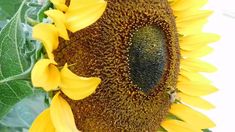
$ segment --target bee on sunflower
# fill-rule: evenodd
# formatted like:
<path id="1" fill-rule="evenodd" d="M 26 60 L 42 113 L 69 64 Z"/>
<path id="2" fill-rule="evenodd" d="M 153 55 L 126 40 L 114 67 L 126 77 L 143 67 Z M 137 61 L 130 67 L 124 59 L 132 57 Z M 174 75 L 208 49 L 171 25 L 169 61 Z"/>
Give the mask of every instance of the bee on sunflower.
<path id="1" fill-rule="evenodd" d="M 211 83 L 211 81 L 204 77 L 200 72 L 213 72 L 217 69 L 210 64 L 202 61 L 199 58 L 210 53 L 213 50 L 207 45 L 218 40 L 219 36 L 215 34 L 202 32 L 202 29 L 212 11 L 208 10 L 201 10 L 201 7 L 207 3 L 207 0 L 99 0 L 51 0 L 55 8 L 44 12 L 52 21 L 52 23 L 41 23 L 36 25 L 33 29 L 33 37 L 42 42 L 47 54 L 47 58 L 42 59 L 37 62 L 34 67 L 31 74 L 32 82 L 35 87 L 40 87 L 47 91 L 54 91 L 50 107 L 41 113 L 35 120 L 30 128 L 30 132 L 55 131 L 65 132 L 88 131 L 148 131 L 171 132 L 201 132 L 215 126 L 214 122 L 204 115 L 192 108 L 191 106 L 207 110 L 215 107 L 201 97 L 212 93 L 218 90 Z"/>

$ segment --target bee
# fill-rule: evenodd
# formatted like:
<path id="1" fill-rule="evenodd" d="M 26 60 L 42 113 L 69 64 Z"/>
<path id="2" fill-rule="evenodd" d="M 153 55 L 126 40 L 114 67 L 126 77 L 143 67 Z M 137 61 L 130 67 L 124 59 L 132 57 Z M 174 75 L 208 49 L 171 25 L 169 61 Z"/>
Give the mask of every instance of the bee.
<path id="1" fill-rule="evenodd" d="M 172 86 L 168 86 L 167 89 L 167 94 L 169 95 L 171 103 L 175 102 L 176 99 L 178 99 L 177 94 L 176 88 Z"/>

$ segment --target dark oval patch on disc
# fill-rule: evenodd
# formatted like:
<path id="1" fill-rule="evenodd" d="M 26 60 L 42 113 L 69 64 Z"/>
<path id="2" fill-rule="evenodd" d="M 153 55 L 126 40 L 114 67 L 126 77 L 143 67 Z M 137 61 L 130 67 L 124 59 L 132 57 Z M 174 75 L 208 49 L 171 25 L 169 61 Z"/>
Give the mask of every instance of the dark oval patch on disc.
<path id="1" fill-rule="evenodd" d="M 129 56 L 130 66 L 131 78 L 134 84 L 136 84 L 142 91 L 146 93 L 154 87 L 161 79 L 163 75 L 165 65 L 167 60 L 166 45 L 165 37 L 164 33 L 159 27 L 155 26 L 147 26 L 141 28 L 134 32 L 133 36 L 131 40 L 131 44 Z"/>

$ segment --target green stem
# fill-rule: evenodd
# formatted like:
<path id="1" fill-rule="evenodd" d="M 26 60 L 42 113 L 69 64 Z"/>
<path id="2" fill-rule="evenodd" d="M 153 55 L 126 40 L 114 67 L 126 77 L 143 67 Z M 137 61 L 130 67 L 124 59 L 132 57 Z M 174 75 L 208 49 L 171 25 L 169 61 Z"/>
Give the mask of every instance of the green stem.
<path id="1" fill-rule="evenodd" d="M 33 7 L 41 7 L 42 5 L 38 3 L 30 2 L 28 2 L 27 5 Z"/>
<path id="2" fill-rule="evenodd" d="M 28 24 L 32 26 L 34 26 L 38 24 L 39 24 L 39 22 L 31 18 L 26 16 L 26 18 L 25 18 Z"/>

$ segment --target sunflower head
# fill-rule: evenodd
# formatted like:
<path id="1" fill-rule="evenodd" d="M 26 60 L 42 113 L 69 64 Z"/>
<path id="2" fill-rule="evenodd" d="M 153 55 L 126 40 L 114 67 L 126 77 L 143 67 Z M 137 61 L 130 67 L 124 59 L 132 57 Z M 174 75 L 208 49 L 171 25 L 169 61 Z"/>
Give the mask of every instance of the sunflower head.
<path id="1" fill-rule="evenodd" d="M 91 96 L 81 101 L 75 101 L 69 100 L 75 115 L 77 125 L 80 130 L 110 130 L 114 131 L 125 130 L 133 131 L 142 130 L 157 130 L 161 122 L 168 113 L 171 102 L 169 92 L 169 87 L 174 88 L 176 87 L 177 78 L 179 70 L 179 56 L 178 35 L 176 31 L 175 20 L 167 0 L 127 0 L 125 1 L 112 0 L 108 1 L 106 10 L 101 18 L 95 23 L 87 28 L 77 32 L 70 34 L 70 41 L 60 41 L 60 47 L 56 52 L 57 60 L 61 65 L 65 62 L 72 64 L 77 64 L 70 68 L 78 75 L 85 76 L 95 76 L 100 77 L 102 81 L 95 93 Z"/>
<path id="2" fill-rule="evenodd" d="M 52 23 L 41 23 L 35 26 L 33 32 L 33 37 L 41 41 L 47 53 L 47 59 L 41 59 L 36 63 L 32 72 L 32 81 L 34 86 L 41 87 L 47 91 L 57 90 L 52 100 L 51 106 L 36 119 L 32 126 L 31 132 L 47 130 L 48 123 L 53 130 L 69 132 L 81 130 L 86 131 L 148 131 L 187 132 L 202 132 L 203 129 L 214 127 L 215 125 L 211 120 L 202 114 L 192 109 L 189 105 L 204 109 L 210 109 L 214 107 L 213 105 L 201 98 L 201 96 L 207 95 L 216 91 L 216 88 L 199 72 L 213 72 L 217 69 L 209 64 L 198 59 L 200 57 L 209 53 L 212 49 L 206 44 L 216 41 L 219 37 L 214 34 L 202 32 L 203 24 L 207 22 L 207 18 L 212 12 L 200 9 L 208 0 L 111 0 L 107 1 L 101 0 L 51 0 L 55 8 L 44 13 L 52 19 Z M 61 70 L 59 66 L 65 66 Z M 42 119 L 47 118 L 46 123 Z"/>

